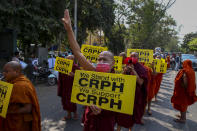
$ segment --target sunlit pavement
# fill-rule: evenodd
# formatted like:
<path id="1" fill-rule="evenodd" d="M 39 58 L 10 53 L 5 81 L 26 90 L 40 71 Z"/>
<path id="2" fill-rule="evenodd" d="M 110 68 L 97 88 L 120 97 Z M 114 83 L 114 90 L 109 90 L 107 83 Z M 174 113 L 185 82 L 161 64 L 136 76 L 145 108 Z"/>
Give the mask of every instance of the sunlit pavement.
<path id="1" fill-rule="evenodd" d="M 133 129 L 133 131 L 197 131 L 197 103 L 189 107 L 187 115 L 187 120 L 186 124 L 180 124 L 173 121 L 175 117 L 175 115 L 179 113 L 179 112 L 173 109 L 170 102 L 171 97 L 173 93 L 174 85 L 173 87 L 175 77 L 177 72 L 173 71 L 168 71 L 163 77 L 163 79 L 160 90 L 158 96 L 157 102 L 153 101 L 152 104 L 152 116 L 145 115 L 143 119 L 145 123 L 145 125 L 135 125 Z M 83 113 L 83 109 L 82 106 L 78 105 L 79 119 L 80 120 L 74 120 L 72 119 L 65 122 L 60 120 L 66 115 L 66 111 L 63 111 L 60 98 L 57 95 L 57 86 L 48 86 L 45 84 L 40 84 L 36 86 L 37 92 L 39 98 L 42 120 L 42 130 L 45 131 L 81 131 L 83 128 L 80 123 L 81 123 L 81 118 Z M 122 129 L 123 131 L 127 131 L 129 129 Z"/>

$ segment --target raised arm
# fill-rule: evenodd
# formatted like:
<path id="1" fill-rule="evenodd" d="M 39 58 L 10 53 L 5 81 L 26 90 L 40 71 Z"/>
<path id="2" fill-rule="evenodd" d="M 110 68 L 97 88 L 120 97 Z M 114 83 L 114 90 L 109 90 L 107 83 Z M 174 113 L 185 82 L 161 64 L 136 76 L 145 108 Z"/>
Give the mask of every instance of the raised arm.
<path id="1" fill-rule="evenodd" d="M 65 30 L 66 28 L 69 43 L 70 47 L 71 48 L 73 53 L 74 53 L 74 55 L 78 61 L 81 66 L 82 66 L 84 70 L 93 71 L 95 70 L 95 68 L 91 63 L 87 61 L 85 57 L 81 52 L 81 50 L 79 45 L 76 40 L 72 29 L 71 22 L 69 14 L 69 11 L 66 9 L 64 13 L 64 18 L 62 18 L 62 19 L 64 26 Z"/>

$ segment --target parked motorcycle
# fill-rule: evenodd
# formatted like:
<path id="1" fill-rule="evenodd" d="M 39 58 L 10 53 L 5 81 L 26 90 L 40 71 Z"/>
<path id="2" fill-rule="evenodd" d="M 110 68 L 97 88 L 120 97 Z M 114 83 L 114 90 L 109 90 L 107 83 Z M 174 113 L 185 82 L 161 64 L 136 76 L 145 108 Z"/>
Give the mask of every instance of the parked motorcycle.
<path id="1" fill-rule="evenodd" d="M 43 81 L 47 81 L 47 84 L 51 86 L 55 85 L 57 82 L 58 76 L 58 72 L 52 69 L 50 69 L 43 67 L 38 67 L 36 65 L 33 73 L 34 78 L 33 79 L 34 82 Z"/>
<path id="2" fill-rule="evenodd" d="M 34 68 L 33 75 L 33 82 L 44 81 L 45 81 L 49 78 L 48 77 L 51 73 L 48 68 L 43 67 L 39 67 L 35 66 Z"/>

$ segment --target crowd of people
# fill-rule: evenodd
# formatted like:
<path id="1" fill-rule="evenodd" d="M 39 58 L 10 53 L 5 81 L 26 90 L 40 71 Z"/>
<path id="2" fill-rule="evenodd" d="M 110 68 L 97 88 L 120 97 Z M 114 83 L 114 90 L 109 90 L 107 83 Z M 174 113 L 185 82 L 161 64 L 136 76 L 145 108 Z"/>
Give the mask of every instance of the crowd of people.
<path id="1" fill-rule="evenodd" d="M 163 75 L 162 73 L 157 73 L 154 68 L 154 64 L 147 66 L 145 64 L 138 61 L 138 54 L 135 52 L 131 52 L 130 57 L 126 57 L 126 52 L 119 53 L 123 58 L 122 63 L 126 65 L 123 68 L 123 74 L 136 76 L 136 88 L 133 115 L 129 115 L 106 110 L 100 108 L 95 105 L 84 107 L 84 113 L 81 121 L 84 131 L 113 131 L 116 124 L 117 126 L 117 131 L 121 131 L 121 127 L 127 128 L 131 131 L 134 124 L 139 124 L 144 125 L 143 116 L 147 111 L 147 115 L 152 115 L 151 108 L 151 103 L 154 97 L 156 100 L 160 87 Z M 13 84 L 13 89 L 9 104 L 6 118 L 0 118 L 0 131 L 41 131 L 41 123 L 39 105 L 38 100 L 34 86 L 31 83 L 21 72 L 22 71 L 20 63 L 16 59 L 4 65 L 3 72 L 6 82 Z M 109 51 L 104 51 L 100 53 L 96 66 L 89 62 L 81 52 L 81 50 L 76 40 L 72 29 L 71 22 L 68 10 L 65 10 L 63 20 L 64 27 L 67 32 L 68 39 L 70 47 L 74 55 L 67 56 L 67 58 L 72 60 L 76 59 L 82 68 L 74 62 L 72 72 L 68 75 L 59 73 L 58 86 L 58 94 L 61 98 L 63 109 L 67 111 L 67 115 L 61 120 L 68 120 L 72 118 L 79 119 L 79 116 L 77 112 L 77 104 L 70 102 L 73 82 L 74 78 L 75 70 L 82 69 L 88 71 L 92 71 L 108 73 L 114 73 L 113 64 L 114 66 L 114 55 Z M 183 61 L 183 69 L 180 69 L 175 79 L 175 86 L 173 95 L 171 101 L 173 107 L 180 112 L 175 121 L 181 123 L 186 123 L 186 115 L 187 107 L 197 101 L 197 97 L 195 92 L 196 88 L 195 79 L 195 73 L 192 68 L 192 64 L 190 60 Z M 154 57 L 156 59 L 161 59 L 160 49 L 156 47 Z M 168 56 L 166 60 L 169 68 L 170 58 Z"/>

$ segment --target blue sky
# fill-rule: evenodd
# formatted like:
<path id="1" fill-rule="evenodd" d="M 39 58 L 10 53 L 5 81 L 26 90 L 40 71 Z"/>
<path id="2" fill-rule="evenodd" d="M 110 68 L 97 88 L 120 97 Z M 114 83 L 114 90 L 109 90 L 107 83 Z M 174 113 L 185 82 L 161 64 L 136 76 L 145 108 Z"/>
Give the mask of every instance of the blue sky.
<path id="1" fill-rule="evenodd" d="M 192 32 L 197 32 L 197 0 L 176 0 L 175 4 L 167 11 L 169 15 L 170 14 L 176 21 L 178 26 L 182 25 L 181 30 L 179 34 L 180 38 L 183 38 L 185 34 Z"/>

